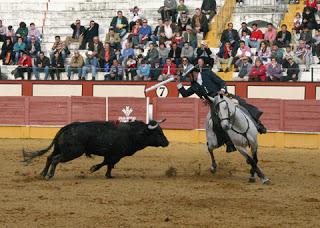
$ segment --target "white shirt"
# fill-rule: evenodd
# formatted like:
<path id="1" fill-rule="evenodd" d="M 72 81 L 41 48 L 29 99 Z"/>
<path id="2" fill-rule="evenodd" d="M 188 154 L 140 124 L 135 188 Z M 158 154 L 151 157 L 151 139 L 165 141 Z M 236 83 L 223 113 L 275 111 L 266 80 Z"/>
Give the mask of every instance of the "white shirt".
<path id="1" fill-rule="evenodd" d="M 197 83 L 201 85 L 203 84 L 203 82 L 202 78 L 201 73 L 198 73 L 197 79 Z"/>

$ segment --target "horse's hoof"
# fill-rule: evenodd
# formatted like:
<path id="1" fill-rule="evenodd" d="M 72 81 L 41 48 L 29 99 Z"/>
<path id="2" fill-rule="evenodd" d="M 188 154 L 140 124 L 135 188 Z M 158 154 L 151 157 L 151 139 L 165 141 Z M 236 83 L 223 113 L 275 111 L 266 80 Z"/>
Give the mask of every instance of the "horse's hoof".
<path id="1" fill-rule="evenodd" d="M 270 185 L 271 183 L 271 181 L 267 178 L 263 180 L 262 183 L 262 184 L 266 185 Z"/>
<path id="2" fill-rule="evenodd" d="M 216 167 L 212 167 L 211 165 L 210 170 L 212 174 L 215 174 L 217 169 Z"/>
<path id="3" fill-rule="evenodd" d="M 255 183 L 256 181 L 257 180 L 253 177 L 250 177 L 248 181 L 250 183 Z"/>

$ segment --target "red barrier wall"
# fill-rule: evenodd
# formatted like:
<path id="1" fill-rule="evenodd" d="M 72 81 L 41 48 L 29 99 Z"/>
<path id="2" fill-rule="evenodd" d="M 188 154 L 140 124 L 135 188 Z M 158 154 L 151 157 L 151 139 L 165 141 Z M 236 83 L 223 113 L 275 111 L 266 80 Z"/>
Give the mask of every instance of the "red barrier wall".
<path id="1" fill-rule="evenodd" d="M 7 125 L 26 125 L 27 123 L 26 114 L 27 112 L 25 108 L 26 107 L 25 103 L 26 97 L 0 97 L 0 124 Z"/>
<path id="2" fill-rule="evenodd" d="M 106 100 L 105 98 L 93 97 L 71 97 L 71 117 L 72 121 L 92 121 L 97 120 L 102 121 L 106 120 Z"/>

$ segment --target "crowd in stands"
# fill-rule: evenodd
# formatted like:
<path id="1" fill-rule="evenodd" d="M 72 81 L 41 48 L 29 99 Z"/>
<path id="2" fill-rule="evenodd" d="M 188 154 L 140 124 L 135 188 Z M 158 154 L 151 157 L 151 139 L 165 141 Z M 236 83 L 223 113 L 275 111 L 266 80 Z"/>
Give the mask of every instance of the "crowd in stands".
<path id="1" fill-rule="evenodd" d="M 99 40 L 99 24 L 92 20 L 87 28 L 82 25 L 80 19 L 71 24 L 70 35 L 63 41 L 58 34 L 47 57 L 41 49 L 41 34 L 33 22 L 28 28 L 25 22 L 21 22 L 16 33 L 11 26 L 5 27 L 0 20 L 0 41 L 4 42 L 2 46 L 1 58 L 4 65 L 19 65 L 12 73 L 17 78 L 23 78 L 26 71 L 30 80 L 33 73 L 36 79 L 60 79 L 61 72 L 67 72 L 68 79 L 73 79 L 74 74 L 78 75 L 78 80 L 87 80 L 89 71 L 92 75 L 92 80 L 97 79 L 97 72 L 103 71 L 105 80 L 164 80 L 173 75 L 179 75 L 183 81 L 185 74 L 194 64 L 199 64 L 202 69 L 211 69 L 214 65 L 219 72 L 227 72 L 233 70 L 239 72 L 236 80 L 265 81 L 297 81 L 300 73 L 299 64 L 306 64 L 305 70 L 309 72 L 314 56 L 320 57 L 320 39 L 319 26 L 316 21 L 317 7 L 313 0 L 307 0 L 305 8 L 301 16 L 298 12 L 293 22 L 292 33 L 288 32 L 288 26 L 283 24 L 278 32 L 270 22 L 264 33 L 255 22 L 250 27 L 246 22 L 242 22 L 240 30 L 235 30 L 232 23 L 228 23 L 228 27 L 221 35 L 221 44 L 218 53 L 212 53 L 204 38 L 209 30 L 210 23 L 216 12 L 216 0 L 203 0 L 201 7 L 191 12 L 183 0 L 164 0 L 164 5 L 158 9 L 159 14 L 158 25 L 153 29 L 149 24 L 141 9 L 136 6 L 131 10 L 129 15 L 124 15 L 120 10 L 112 19 L 104 40 Z M 79 49 L 70 53 L 69 46 L 75 42 L 79 43 Z M 39 78 L 39 72 L 45 72 L 44 78 Z M 236 0 L 239 4 L 244 2 Z M 70 57 L 70 62 L 65 60 Z"/>

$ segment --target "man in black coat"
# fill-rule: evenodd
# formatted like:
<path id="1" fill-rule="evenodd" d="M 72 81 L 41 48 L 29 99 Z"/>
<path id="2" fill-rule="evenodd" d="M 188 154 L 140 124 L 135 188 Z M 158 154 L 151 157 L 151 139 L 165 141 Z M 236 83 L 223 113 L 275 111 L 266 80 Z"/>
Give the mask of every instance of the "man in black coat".
<path id="1" fill-rule="evenodd" d="M 209 23 L 210 23 L 216 13 L 216 0 L 203 0 L 201 8 L 201 12 L 206 15 L 209 15 L 209 20 L 208 18 Z"/>
<path id="2" fill-rule="evenodd" d="M 238 33 L 237 30 L 233 29 L 233 25 L 232 23 L 228 23 L 228 28 L 224 30 L 221 36 L 221 41 L 220 39 L 222 49 L 224 45 L 227 41 L 231 43 L 232 46 L 234 51 L 236 52 L 240 45 L 240 38 Z"/>
<path id="3" fill-rule="evenodd" d="M 90 22 L 90 26 L 84 31 L 83 36 L 83 40 L 81 44 L 79 49 L 84 50 L 86 48 L 86 44 L 92 42 L 94 36 L 99 36 L 99 24 L 94 22 L 92 19 Z"/>
<path id="4" fill-rule="evenodd" d="M 84 32 L 85 32 L 85 27 L 81 25 L 81 23 L 79 19 L 77 19 L 75 23 L 72 23 L 70 27 L 72 28 L 73 32 L 71 37 L 69 36 L 66 37 L 65 44 L 67 48 L 69 46 L 71 42 L 80 42 L 78 43 L 82 44 Z"/>
<path id="5" fill-rule="evenodd" d="M 124 37 L 127 32 L 128 32 L 129 26 L 127 18 L 124 16 L 123 15 L 122 11 L 118 11 L 117 14 L 117 16 L 113 17 L 112 22 L 111 20 L 110 26 L 112 26 L 115 30 L 116 33 L 119 33 L 120 37 L 120 38 Z"/>

